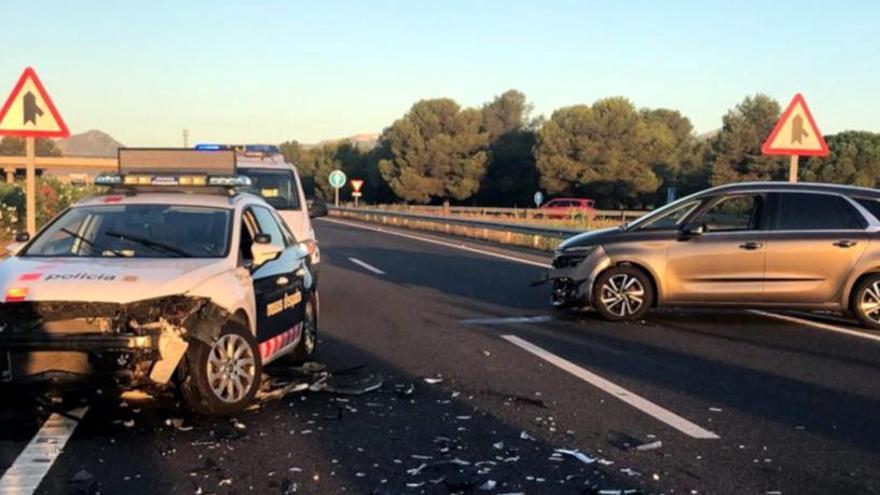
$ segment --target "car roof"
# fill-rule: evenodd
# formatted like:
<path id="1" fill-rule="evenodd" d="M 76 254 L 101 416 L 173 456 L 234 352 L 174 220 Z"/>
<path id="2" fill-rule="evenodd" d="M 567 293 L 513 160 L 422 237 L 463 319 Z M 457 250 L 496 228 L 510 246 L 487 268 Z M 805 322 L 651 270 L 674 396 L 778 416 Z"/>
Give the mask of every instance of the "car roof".
<path id="1" fill-rule="evenodd" d="M 287 168 L 292 169 L 295 167 L 290 163 L 286 162 L 283 155 L 277 154 L 272 155 L 252 156 L 245 154 L 237 154 L 237 168 L 254 168 L 277 169 Z"/>
<path id="2" fill-rule="evenodd" d="M 140 192 L 133 194 L 104 194 L 90 197 L 78 202 L 75 206 L 101 206 L 109 204 L 161 204 L 185 206 L 200 206 L 227 209 L 233 209 L 239 204 L 244 202 L 268 205 L 261 197 L 248 193 L 241 193 L 231 196 L 220 194 L 200 193 L 182 192 Z"/>
<path id="3" fill-rule="evenodd" d="M 863 187 L 824 183 L 802 182 L 793 183 L 785 182 L 759 181 L 761 182 L 744 182 L 727 184 L 708 189 L 696 195 L 700 197 L 720 193 L 728 193 L 758 191 L 803 192 L 816 192 L 833 193 L 857 196 L 865 196 L 875 198 L 880 198 L 880 190 Z"/>

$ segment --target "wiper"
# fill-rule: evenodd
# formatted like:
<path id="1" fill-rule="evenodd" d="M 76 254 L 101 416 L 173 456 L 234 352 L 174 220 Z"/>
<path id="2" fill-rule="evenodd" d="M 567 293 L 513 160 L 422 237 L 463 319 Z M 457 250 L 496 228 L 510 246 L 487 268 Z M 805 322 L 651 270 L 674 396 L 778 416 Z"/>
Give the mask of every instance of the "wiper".
<path id="1" fill-rule="evenodd" d="M 65 233 L 84 243 L 90 247 L 90 249 L 97 251 L 101 253 L 109 252 L 116 256 L 122 256 L 122 254 L 118 251 L 100 246 L 94 242 L 77 233 L 70 230 L 66 228 L 61 228 L 60 231 Z"/>
<path id="2" fill-rule="evenodd" d="M 159 241 L 156 241 L 132 234 L 113 231 L 106 231 L 104 235 L 121 239 L 135 242 L 157 251 L 160 249 L 172 254 L 178 255 L 180 257 L 193 257 L 193 255 L 176 247 L 169 245 Z"/>

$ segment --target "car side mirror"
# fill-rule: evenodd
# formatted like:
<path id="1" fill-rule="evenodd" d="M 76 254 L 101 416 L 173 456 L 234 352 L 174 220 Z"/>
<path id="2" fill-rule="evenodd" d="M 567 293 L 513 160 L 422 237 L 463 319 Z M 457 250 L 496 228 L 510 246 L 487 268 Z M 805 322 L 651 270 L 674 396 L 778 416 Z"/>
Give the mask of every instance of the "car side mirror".
<path id="1" fill-rule="evenodd" d="M 284 250 L 284 246 L 279 244 L 273 243 L 270 236 L 265 234 L 260 234 L 255 237 L 253 245 L 251 247 L 251 253 L 253 261 L 252 268 L 255 269 L 265 264 L 278 258 Z"/>
<path id="2" fill-rule="evenodd" d="M 705 225 L 701 223 L 694 222 L 690 222 L 681 228 L 681 233 L 686 237 L 690 237 L 699 236 L 705 233 Z"/>
<path id="3" fill-rule="evenodd" d="M 308 209 L 310 218 L 315 218 L 327 216 L 329 212 L 328 204 L 324 201 L 319 199 L 314 199 L 310 201 Z"/>

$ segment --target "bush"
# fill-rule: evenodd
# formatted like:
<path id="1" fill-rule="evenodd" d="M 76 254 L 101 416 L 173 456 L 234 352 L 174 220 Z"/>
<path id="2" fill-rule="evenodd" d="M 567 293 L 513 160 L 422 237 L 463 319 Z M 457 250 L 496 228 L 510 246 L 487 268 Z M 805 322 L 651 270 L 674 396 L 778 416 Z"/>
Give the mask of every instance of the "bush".
<path id="1" fill-rule="evenodd" d="M 56 216 L 65 209 L 84 198 L 98 193 L 100 188 L 93 186 L 78 186 L 61 182 L 54 177 L 38 178 L 37 185 L 37 222 L 38 228 Z M 11 240 L 16 232 L 25 230 L 25 204 L 24 183 L 11 184 L 0 183 L 0 240 Z"/>

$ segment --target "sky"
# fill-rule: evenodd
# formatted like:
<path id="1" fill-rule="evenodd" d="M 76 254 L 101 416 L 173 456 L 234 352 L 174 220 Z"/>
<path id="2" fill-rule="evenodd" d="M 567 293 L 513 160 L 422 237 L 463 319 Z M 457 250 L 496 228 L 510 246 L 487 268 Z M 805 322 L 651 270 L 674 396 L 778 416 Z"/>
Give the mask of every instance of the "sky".
<path id="1" fill-rule="evenodd" d="M 421 99 L 449 96 L 465 106 L 480 106 L 511 87 L 524 92 L 537 115 L 549 116 L 556 108 L 624 95 L 639 107 L 677 109 L 691 119 L 698 134 L 721 127 L 721 116 L 748 95 L 761 92 L 786 105 L 796 92 L 802 92 L 824 134 L 850 129 L 880 131 L 880 2 L 872 1 L 572 1 L 383 0 L 353 1 L 79 1 L 1 0 L 0 11 L 0 94 L 11 90 L 24 67 L 33 65 L 73 133 L 100 128 L 128 146 L 180 146 L 183 129 L 190 129 L 190 142 L 275 143 L 292 139 L 307 143 L 381 131 Z"/>

